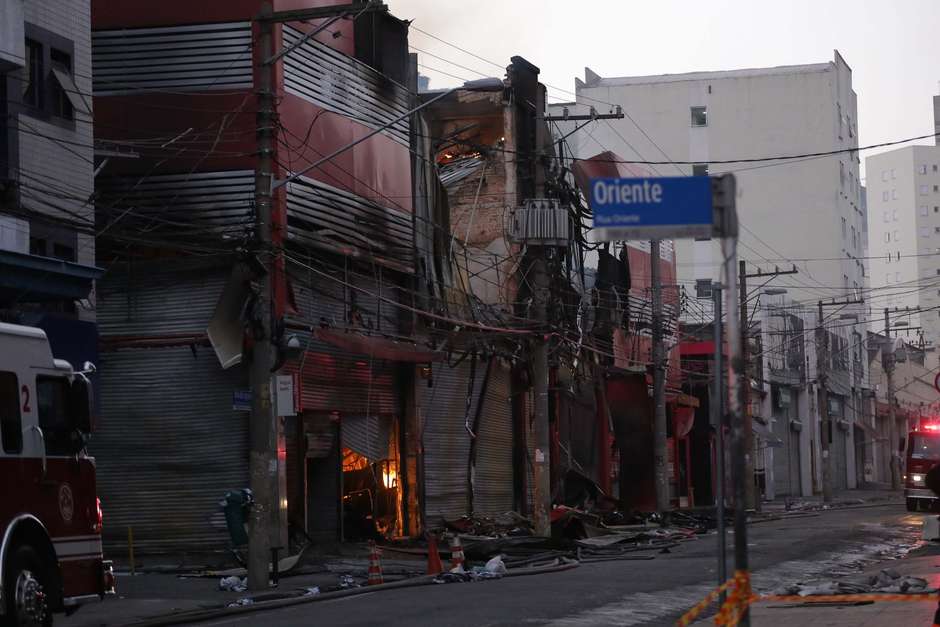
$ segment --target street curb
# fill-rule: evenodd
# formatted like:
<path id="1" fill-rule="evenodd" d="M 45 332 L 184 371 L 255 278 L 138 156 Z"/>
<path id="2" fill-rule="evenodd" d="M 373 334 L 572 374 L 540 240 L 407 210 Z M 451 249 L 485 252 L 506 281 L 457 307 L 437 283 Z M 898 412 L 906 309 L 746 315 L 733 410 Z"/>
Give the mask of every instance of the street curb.
<path id="1" fill-rule="evenodd" d="M 192 623 L 262 611 L 278 609 L 299 605 L 348 597 L 362 594 L 429 585 L 434 585 L 434 574 L 401 581 L 336 591 L 321 594 L 269 601 L 241 606 L 223 606 L 198 610 L 194 610 L 159 616 L 130 623 L 125 623 L 125 627 L 160 627 Z M 507 573 L 504 578 L 561 572 L 581 566 L 575 561 L 552 566 L 528 569 Z"/>

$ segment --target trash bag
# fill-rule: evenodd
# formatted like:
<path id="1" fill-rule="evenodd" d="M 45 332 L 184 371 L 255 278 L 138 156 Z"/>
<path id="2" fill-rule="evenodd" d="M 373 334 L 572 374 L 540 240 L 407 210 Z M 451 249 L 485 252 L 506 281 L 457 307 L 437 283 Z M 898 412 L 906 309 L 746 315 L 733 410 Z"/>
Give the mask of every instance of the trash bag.
<path id="1" fill-rule="evenodd" d="M 227 577 L 223 577 L 219 583 L 219 591 L 227 591 L 242 592 L 247 590 L 247 578 L 240 578 L 236 576 L 231 576 Z"/>
<path id="2" fill-rule="evenodd" d="M 507 569 L 501 555 L 498 555 L 487 561 L 484 567 L 485 572 L 500 575 L 504 575 L 507 573 Z"/>

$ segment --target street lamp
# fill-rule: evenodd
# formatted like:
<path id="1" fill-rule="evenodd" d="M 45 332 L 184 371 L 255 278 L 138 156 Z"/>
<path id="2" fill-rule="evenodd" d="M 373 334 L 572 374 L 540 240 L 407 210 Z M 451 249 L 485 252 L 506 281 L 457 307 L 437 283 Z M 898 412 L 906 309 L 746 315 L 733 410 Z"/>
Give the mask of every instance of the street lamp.
<path id="1" fill-rule="evenodd" d="M 275 190 L 291 182 L 348 150 L 432 104 L 460 90 L 475 91 L 494 91 L 502 88 L 504 84 L 502 80 L 494 77 L 466 81 L 463 85 L 449 89 L 422 103 L 418 106 L 404 113 L 345 146 L 339 148 L 297 172 L 291 174 L 286 178 L 273 183 L 271 189 Z"/>

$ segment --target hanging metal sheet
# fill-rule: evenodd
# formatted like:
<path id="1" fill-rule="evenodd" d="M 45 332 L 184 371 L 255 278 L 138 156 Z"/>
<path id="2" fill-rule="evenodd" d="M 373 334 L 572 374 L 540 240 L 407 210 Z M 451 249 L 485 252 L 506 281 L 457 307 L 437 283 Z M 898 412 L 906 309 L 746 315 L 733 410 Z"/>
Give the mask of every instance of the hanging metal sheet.
<path id="1" fill-rule="evenodd" d="M 493 516 L 513 509 L 513 486 L 514 474 L 512 449 L 513 443 L 511 400 L 511 370 L 503 364 L 494 361 L 488 381 L 478 431 L 477 456 L 474 483 L 474 513 Z"/>
<path id="2" fill-rule="evenodd" d="M 350 449 L 374 462 L 388 458 L 391 421 L 390 416 L 365 416 L 343 415 L 341 419 L 342 446 Z"/>
<path id="3" fill-rule="evenodd" d="M 229 542 L 225 526 L 211 523 L 218 520 L 219 501 L 227 490 L 248 488 L 247 413 L 232 411 L 233 391 L 248 385 L 242 367 L 223 372 L 210 348 L 175 347 L 102 353 L 98 368 L 101 384 L 101 413 L 89 448 L 97 461 L 99 493 L 105 515 L 104 538 L 106 551 L 124 552 L 128 527 L 133 528 L 136 549 L 141 552 L 217 551 L 226 548 Z"/>

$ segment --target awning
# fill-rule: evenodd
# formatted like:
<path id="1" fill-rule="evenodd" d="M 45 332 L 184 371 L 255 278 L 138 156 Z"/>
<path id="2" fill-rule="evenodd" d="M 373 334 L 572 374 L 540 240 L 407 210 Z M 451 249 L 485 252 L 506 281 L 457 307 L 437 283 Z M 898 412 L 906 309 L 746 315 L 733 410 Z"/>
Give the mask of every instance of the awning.
<path id="1" fill-rule="evenodd" d="M 40 302 L 59 300 L 79 300 L 87 297 L 94 281 L 102 276 L 105 271 L 101 268 L 50 258 L 4 250 L 0 250 L 0 303 L 17 301 Z"/>
<path id="2" fill-rule="evenodd" d="M 352 353 L 393 361 L 417 363 L 423 363 L 444 360 L 445 354 L 439 351 L 424 350 L 410 344 L 377 337 L 367 336 L 352 332 L 346 332 L 329 329 L 314 329 L 314 336 L 320 340 L 338 347 Z"/>

